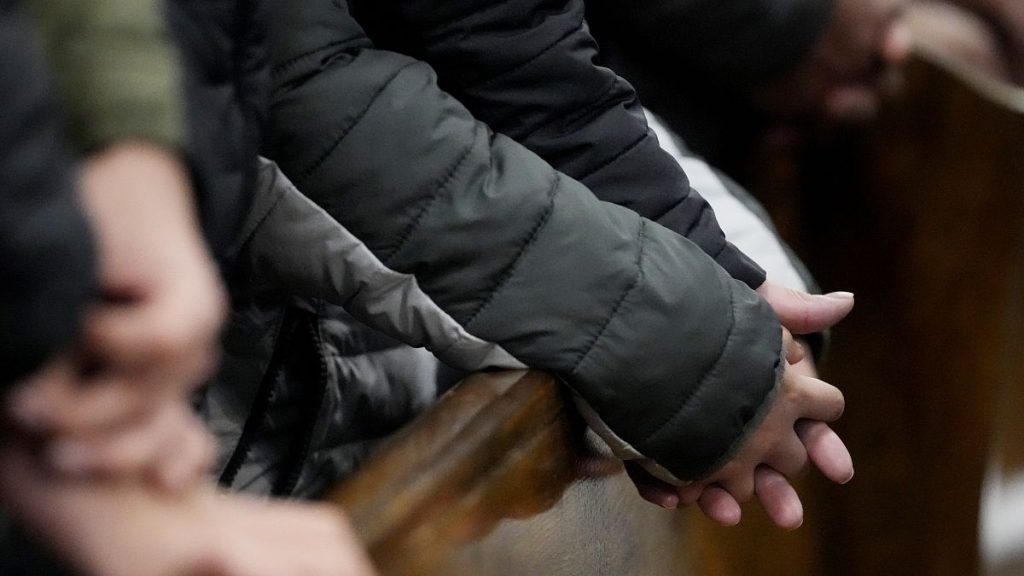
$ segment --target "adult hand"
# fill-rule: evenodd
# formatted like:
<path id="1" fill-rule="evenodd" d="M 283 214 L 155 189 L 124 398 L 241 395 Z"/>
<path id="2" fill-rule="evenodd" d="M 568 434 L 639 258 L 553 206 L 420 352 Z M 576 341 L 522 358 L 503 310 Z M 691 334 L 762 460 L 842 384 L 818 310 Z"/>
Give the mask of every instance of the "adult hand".
<path id="1" fill-rule="evenodd" d="M 852 311 L 855 303 L 854 295 L 848 292 L 835 292 L 823 295 L 814 295 L 784 287 L 766 280 L 756 291 L 772 308 L 778 317 L 783 327 L 793 334 L 800 335 L 824 331 L 838 323 Z"/>
<path id="2" fill-rule="evenodd" d="M 912 40 L 909 29 L 900 19 L 909 0 L 836 0 L 830 22 L 812 52 L 798 68 L 780 81 L 760 91 L 755 97 L 765 109 L 781 117 L 787 118 L 823 115 L 834 120 L 857 120 L 873 116 L 882 98 L 897 90 L 900 84 L 900 68 L 911 52 Z"/>
<path id="3" fill-rule="evenodd" d="M 0 447 L 0 502 L 70 567 L 88 576 L 372 576 L 375 572 L 341 511 L 322 505 L 268 502 L 243 497 L 218 495 L 209 487 L 194 488 L 176 497 L 159 494 L 136 482 L 101 482 L 53 477 L 35 461 L 28 447 L 10 441 Z"/>
<path id="4" fill-rule="evenodd" d="M 193 390 L 206 378 L 215 364 L 218 333 L 225 314 L 225 298 L 213 264 L 204 247 L 194 213 L 191 190 L 181 162 L 162 149 L 140 144 L 123 144 L 107 149 L 86 162 L 81 179 L 83 200 L 96 232 L 100 265 L 101 300 L 86 316 L 76 384 L 24 386 L 11 400 L 9 408 L 15 424 L 45 439 L 71 439 L 74 449 L 54 449 L 49 452 L 64 459 L 53 463 L 65 473 L 147 474 L 164 480 L 195 478 L 209 460 L 205 450 L 180 445 L 177 454 L 192 455 L 191 461 L 165 458 L 174 439 L 195 443 L 194 427 L 181 409 Z"/>

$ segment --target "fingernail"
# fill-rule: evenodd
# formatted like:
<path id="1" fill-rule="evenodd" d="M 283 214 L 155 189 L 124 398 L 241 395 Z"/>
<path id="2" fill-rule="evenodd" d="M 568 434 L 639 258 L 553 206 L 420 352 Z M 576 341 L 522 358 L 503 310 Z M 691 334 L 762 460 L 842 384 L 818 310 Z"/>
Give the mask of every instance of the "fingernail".
<path id="1" fill-rule="evenodd" d="M 89 450 L 80 444 L 73 442 L 58 442 L 51 447 L 48 451 L 48 459 L 52 467 L 58 471 L 67 474 L 80 474 L 85 472 L 88 466 L 90 459 Z"/>
<path id="2" fill-rule="evenodd" d="M 851 300 L 855 298 L 855 295 L 850 292 L 840 291 L 838 292 L 833 292 L 825 295 L 826 297 L 839 300 Z"/>
<path id="3" fill-rule="evenodd" d="M 839 484 L 844 485 L 850 482 L 853 478 L 855 474 L 855 473 L 852 469 L 850 475 L 843 481 Z"/>

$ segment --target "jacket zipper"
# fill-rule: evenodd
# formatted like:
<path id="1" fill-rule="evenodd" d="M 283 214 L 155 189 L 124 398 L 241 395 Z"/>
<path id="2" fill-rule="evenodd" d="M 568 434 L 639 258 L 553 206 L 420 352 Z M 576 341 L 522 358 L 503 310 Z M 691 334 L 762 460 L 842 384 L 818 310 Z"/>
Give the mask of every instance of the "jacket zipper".
<path id="1" fill-rule="evenodd" d="M 219 479 L 219 484 L 226 488 L 232 488 L 238 473 L 249 455 L 252 446 L 261 428 L 267 412 L 275 394 L 276 383 L 280 380 L 285 367 L 285 361 L 298 324 L 290 307 L 285 312 L 268 368 L 261 382 L 251 409 L 238 442 Z"/>
<path id="2" fill-rule="evenodd" d="M 328 374 L 327 361 L 324 353 L 318 326 L 317 316 L 308 316 L 304 323 L 308 347 L 304 348 L 316 357 L 302 360 L 313 360 L 318 369 L 317 384 L 305 400 L 299 421 L 304 424 L 303 429 L 296 437 L 297 441 L 289 452 L 291 456 L 284 472 L 272 490 L 274 496 L 291 496 L 297 486 L 309 455 L 315 430 L 320 422 L 320 414 L 326 396 L 328 385 Z"/>

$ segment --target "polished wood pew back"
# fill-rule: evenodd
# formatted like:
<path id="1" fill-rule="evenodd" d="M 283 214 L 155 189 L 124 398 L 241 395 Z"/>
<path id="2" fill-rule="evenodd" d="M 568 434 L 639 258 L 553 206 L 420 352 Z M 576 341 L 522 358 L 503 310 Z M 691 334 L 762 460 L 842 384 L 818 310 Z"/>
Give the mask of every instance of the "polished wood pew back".
<path id="1" fill-rule="evenodd" d="M 618 461 L 603 452 L 600 443 L 589 435 L 554 378 L 536 371 L 474 374 L 443 397 L 437 405 L 397 436 L 365 467 L 330 497 L 345 508 L 383 575 L 566 575 L 603 574 L 647 576 L 691 574 L 684 518 L 640 500 Z"/>

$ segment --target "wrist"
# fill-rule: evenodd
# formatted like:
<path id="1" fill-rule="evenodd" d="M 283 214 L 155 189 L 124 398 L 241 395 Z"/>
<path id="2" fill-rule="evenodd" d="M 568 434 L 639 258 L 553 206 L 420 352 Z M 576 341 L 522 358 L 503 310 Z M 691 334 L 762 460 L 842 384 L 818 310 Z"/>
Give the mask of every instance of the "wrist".
<path id="1" fill-rule="evenodd" d="M 143 197 L 151 199 L 144 205 L 170 216 L 184 212 L 194 219 L 194 196 L 184 162 L 175 151 L 161 145 L 139 140 L 125 140 L 103 147 L 88 157 L 83 168 L 83 185 L 87 195 L 99 194 L 123 197 L 124 200 Z"/>

